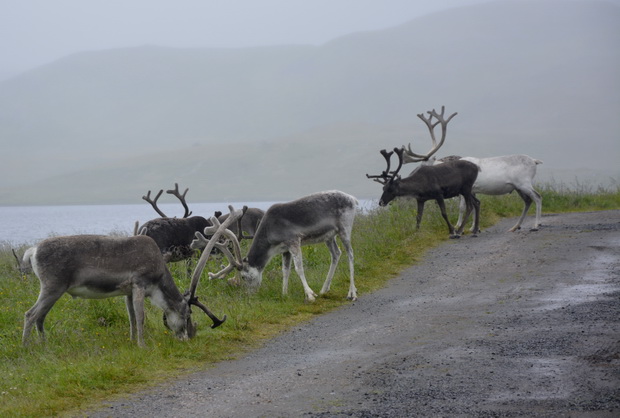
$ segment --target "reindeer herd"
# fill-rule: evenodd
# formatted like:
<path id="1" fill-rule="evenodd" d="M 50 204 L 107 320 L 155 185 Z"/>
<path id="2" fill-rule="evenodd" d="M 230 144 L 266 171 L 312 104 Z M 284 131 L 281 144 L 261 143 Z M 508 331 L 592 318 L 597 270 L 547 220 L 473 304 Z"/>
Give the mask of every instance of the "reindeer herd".
<path id="1" fill-rule="evenodd" d="M 93 299 L 125 296 L 130 325 L 130 338 L 144 347 L 144 299 L 148 298 L 164 312 L 164 324 L 182 341 L 196 336 L 196 324 L 191 317 L 191 306 L 197 307 L 211 318 L 214 328 L 222 324 L 227 317 L 217 318 L 195 295 L 208 260 L 215 250 L 229 260 L 229 264 L 219 272 L 208 274 L 209 278 L 220 278 L 237 271 L 244 285 L 256 290 L 261 284 L 263 271 L 274 256 L 282 255 L 282 293 L 287 294 L 292 261 L 303 286 L 306 301 L 313 302 L 317 296 L 308 284 L 304 272 L 301 246 L 325 242 L 331 255 L 331 265 L 319 294 L 328 293 L 341 253 L 335 237 L 340 239 L 348 258 L 350 282 L 347 299 L 357 300 L 357 291 L 354 280 L 354 256 L 351 241 L 351 232 L 358 205 L 356 197 L 334 190 L 312 194 L 290 202 L 275 204 L 265 212 L 256 208 L 229 209 L 229 213 L 216 212 L 213 217 L 192 216 L 186 201 L 187 189 L 181 194 L 176 183 L 175 189 L 166 191 L 179 199 L 186 211 L 182 218 L 167 217 L 156 205 L 163 189 L 152 200 L 150 190 L 144 198 L 160 216 L 141 225 L 136 221 L 133 236 L 121 237 L 82 235 L 49 238 L 26 250 L 19 264 L 22 271 L 32 270 L 40 280 L 40 294 L 34 306 L 25 313 L 23 344 L 28 344 L 33 325 L 37 328 L 40 338 L 44 340 L 44 319 L 56 301 L 66 292 L 74 297 Z M 474 216 L 471 232 L 474 237 L 479 231 L 480 202 L 475 193 L 494 195 L 508 194 L 515 190 L 524 201 L 524 209 L 517 223 L 509 231 L 519 230 L 532 202 L 536 203 L 536 218 L 532 230 L 539 230 L 542 200 L 532 183 L 539 160 L 523 155 L 482 158 L 452 156 L 437 160 L 433 156 L 445 142 L 448 123 L 457 113 L 445 118 L 443 106 L 441 112 L 432 110 L 417 116 L 427 125 L 433 146 L 425 155 L 411 151 L 411 145 L 380 151 L 388 166 L 380 175 L 365 175 L 384 186 L 378 205 L 385 206 L 397 197 L 408 197 L 417 200 L 416 227 L 420 227 L 425 201 L 435 200 L 447 225 L 451 238 L 459 238 L 472 211 Z M 183 293 L 178 289 L 166 263 L 189 259 L 199 252 L 200 256 L 191 277 L 190 288 Z M 450 223 L 444 200 L 460 196 L 459 217 L 455 227 Z M 399 173 L 404 163 L 421 163 L 404 179 Z M 240 239 L 252 239 L 245 259 L 241 254 Z M 391 158 L 395 153 L 398 159 L 396 170 L 391 170 Z M 440 124 L 442 137 L 437 141 L 434 130 Z"/>

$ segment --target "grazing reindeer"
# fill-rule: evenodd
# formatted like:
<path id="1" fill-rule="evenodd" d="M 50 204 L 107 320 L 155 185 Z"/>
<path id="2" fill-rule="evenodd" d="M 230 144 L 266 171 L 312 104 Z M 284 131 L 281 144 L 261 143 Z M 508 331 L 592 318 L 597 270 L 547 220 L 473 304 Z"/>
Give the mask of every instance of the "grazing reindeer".
<path id="1" fill-rule="evenodd" d="M 265 212 L 261 209 L 257 208 L 247 208 L 247 209 L 241 218 L 239 222 L 230 225 L 229 229 L 236 234 L 239 240 L 243 238 L 248 239 L 252 239 L 256 232 Z M 214 214 L 218 219 L 221 224 L 228 218 L 229 214 L 223 214 L 219 211 Z M 245 231 L 248 235 L 242 235 Z M 238 223 L 240 223 L 240 229 Z"/>
<path id="2" fill-rule="evenodd" d="M 455 230 L 449 220 L 446 211 L 444 199 L 446 199 L 460 195 L 466 200 L 466 219 L 474 209 L 474 220 L 476 231 L 478 227 L 480 203 L 472 193 L 472 187 L 478 175 L 479 168 L 473 163 L 459 160 L 435 166 L 425 165 L 419 166 L 407 177 L 403 179 L 398 174 L 402 167 L 404 150 L 399 148 L 395 148 L 391 153 L 384 150 L 380 151 L 387 163 L 387 169 L 379 175 L 367 176 L 384 185 L 382 195 L 379 201 L 379 206 L 384 206 L 397 197 L 405 196 L 416 198 L 418 210 L 416 218 L 416 225 L 418 229 L 424 212 L 424 205 L 427 200 L 435 200 L 448 227 L 451 238 L 459 238 L 463 231 L 463 224 Z M 444 106 L 440 115 L 435 110 L 429 111 L 428 120 L 421 114 L 417 114 L 428 126 L 433 144 L 433 148 L 425 155 L 410 152 L 413 156 L 427 160 L 442 146 L 445 140 L 448 122 L 458 113 L 453 114 L 446 120 L 444 116 Z M 398 168 L 394 171 L 390 172 L 390 160 L 393 153 L 397 154 L 399 161 Z M 442 136 L 438 145 L 435 138 L 434 129 L 437 124 L 441 124 Z M 432 118 L 437 118 L 437 122 L 433 123 Z"/>
<path id="3" fill-rule="evenodd" d="M 151 199 L 149 189 L 147 195 L 142 198 L 149 203 L 161 217 L 148 221 L 134 231 L 134 235 L 140 234 L 149 236 L 156 242 L 166 262 L 174 262 L 183 260 L 191 257 L 194 252 L 190 247 L 192 241 L 194 237 L 195 232 L 202 231 L 207 227 L 211 225 L 211 222 L 205 218 L 200 216 L 190 216 L 192 212 L 188 208 L 185 197 L 188 190 L 187 188 L 181 196 L 177 183 L 175 183 L 175 189 L 166 192 L 175 196 L 182 202 L 185 212 L 182 218 L 171 218 L 166 216 L 157 206 L 157 201 L 163 192 L 163 190 L 159 191 L 154 200 Z"/>
<path id="4" fill-rule="evenodd" d="M 144 298 L 149 297 L 154 304 L 164 311 L 164 324 L 181 340 L 192 338 L 196 332 L 196 324 L 191 322 L 191 305 L 199 306 L 214 322 L 213 327 L 220 325 L 224 321 L 218 319 L 192 294 L 181 295 L 162 257 L 159 249 L 152 239 L 144 236 L 120 237 L 112 237 L 93 235 L 79 235 L 48 238 L 25 252 L 22 264 L 32 268 L 40 281 L 41 287 L 39 297 L 34 305 L 25 315 L 23 335 L 23 345 L 27 344 L 34 324 L 44 340 L 44 321 L 48 313 L 58 299 L 66 292 L 75 298 L 98 299 L 125 295 L 127 309 L 130 321 L 130 339 L 137 340 L 138 346 L 144 346 L 143 332 L 144 316 Z"/>
<path id="5" fill-rule="evenodd" d="M 351 242 L 351 233 L 358 202 L 354 197 L 339 191 L 327 191 L 309 195 L 287 203 L 274 204 L 266 212 L 261 221 L 246 258 L 241 261 L 238 241 L 235 245 L 235 256 L 229 252 L 224 252 L 231 262 L 230 266 L 210 277 L 219 277 L 235 268 L 240 269 L 243 282 L 253 288 L 258 288 L 262 281 L 262 274 L 269 261 L 277 254 L 282 254 L 283 279 L 282 294 L 287 294 L 292 258 L 295 269 L 301 280 L 304 290 L 306 302 L 314 302 L 317 295 L 309 286 L 304 273 L 301 247 L 305 245 L 325 242 L 331 254 L 331 264 L 327 276 L 320 293 L 323 294 L 329 291 L 338 261 L 342 253 L 336 241 L 338 235 L 347 253 L 349 264 L 350 284 L 347 298 L 353 300 L 357 300 L 357 292 L 354 282 L 354 260 Z M 194 245 L 205 246 L 198 241 L 203 241 L 205 237 L 198 237 Z M 236 241 L 234 234 L 229 231 L 229 240 Z"/>

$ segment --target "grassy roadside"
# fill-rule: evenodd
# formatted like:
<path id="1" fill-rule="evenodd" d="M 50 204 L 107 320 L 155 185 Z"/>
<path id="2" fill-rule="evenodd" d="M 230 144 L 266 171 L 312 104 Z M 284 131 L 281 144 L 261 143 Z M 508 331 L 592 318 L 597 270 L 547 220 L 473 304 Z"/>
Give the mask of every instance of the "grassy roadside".
<path id="1" fill-rule="evenodd" d="M 23 348 L 21 342 L 23 314 L 37 299 L 40 284 L 34 275 L 20 276 L 10 249 L 5 246 L 0 249 L 0 376 L 0 416 L 42 416 L 59 415 L 117 395 L 127 393 L 190 371 L 205 369 L 217 361 L 233 358 L 294 325 L 347 303 L 348 275 L 346 257 L 340 263 L 329 294 L 310 304 L 304 303 L 302 287 L 293 272 L 287 296 L 281 296 L 281 276 L 279 259 L 273 260 L 265 274 L 263 287 L 254 295 L 220 281 L 213 281 L 203 278 L 197 291 L 217 315 L 227 314 L 228 321 L 218 329 L 210 330 L 208 318 L 195 314 L 200 328 L 196 338 L 188 342 L 176 341 L 163 326 L 160 311 L 148 305 L 145 332 L 146 349 L 139 349 L 129 341 L 127 316 L 123 299 L 91 300 L 72 299 L 67 294 L 56 304 L 46 319 L 48 342 Z M 386 281 L 423 257 L 425 251 L 447 239 L 447 229 L 433 202 L 428 203 L 420 231 L 415 231 L 415 204 L 400 201 L 387 208 L 358 216 L 354 227 L 353 246 L 355 252 L 356 282 L 359 295 L 367 294 L 385 285 Z M 555 186 L 543 186 L 543 213 L 620 209 L 620 190 L 576 190 Z M 522 201 L 515 195 L 499 197 L 481 196 L 483 229 L 503 217 L 517 216 L 522 211 Z M 329 264 L 329 254 L 325 246 L 304 247 L 304 259 L 309 283 L 315 291 L 320 288 Z M 191 266 L 176 262 L 171 269 L 180 289 L 188 288 Z M 450 213 L 456 213 L 456 203 L 451 201 Z M 531 215 L 525 220 L 525 229 L 531 224 Z M 218 270 L 213 264 L 209 270 Z"/>

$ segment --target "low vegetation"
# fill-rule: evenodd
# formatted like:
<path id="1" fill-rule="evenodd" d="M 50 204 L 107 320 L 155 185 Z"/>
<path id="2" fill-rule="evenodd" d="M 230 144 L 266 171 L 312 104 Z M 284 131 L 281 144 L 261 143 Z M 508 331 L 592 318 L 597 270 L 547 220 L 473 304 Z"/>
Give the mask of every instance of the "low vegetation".
<path id="1" fill-rule="evenodd" d="M 57 302 L 46 319 L 47 343 L 21 347 L 23 313 L 32 306 L 39 294 L 39 281 L 33 274 L 20 275 L 9 246 L 0 247 L 0 402 L 0 416 L 48 416 L 91 406 L 96 402 L 152 385 L 188 372 L 207 368 L 216 362 L 237 357 L 278 333 L 320 314 L 347 304 L 348 274 L 346 261 L 340 263 L 329 294 L 310 304 L 304 303 L 304 293 L 296 275 L 292 273 L 288 296 L 281 296 L 281 275 L 279 258 L 274 259 L 265 271 L 263 285 L 257 293 L 250 294 L 221 280 L 212 282 L 203 276 L 198 291 L 215 314 L 228 316 L 227 323 L 213 330 L 205 315 L 194 315 L 199 324 L 198 336 L 187 343 L 176 340 L 163 325 L 160 311 L 148 303 L 145 330 L 146 349 L 139 349 L 129 338 L 129 326 L 123 298 L 100 300 L 73 299 L 66 294 Z M 361 297 L 381 287 L 403 269 L 420 260 L 428 249 L 448 238 L 447 228 L 434 203 L 428 204 L 420 230 L 415 231 L 415 202 L 398 201 L 388 207 L 357 215 L 353 233 L 357 288 Z M 583 187 L 576 190 L 562 186 L 546 186 L 542 188 L 544 213 L 620 209 L 620 187 L 592 191 Z M 482 229 L 497 222 L 500 218 L 517 216 L 522 211 L 522 200 L 514 194 L 500 197 L 482 196 Z M 304 247 L 304 260 L 309 283 L 315 291 L 319 290 L 329 267 L 329 254 L 325 245 Z M 173 263 L 170 268 L 180 288 L 188 288 L 194 261 Z M 449 213 L 457 214 L 457 202 L 451 202 Z M 220 268 L 216 259 L 208 270 L 214 271 Z M 532 220 L 529 216 L 525 222 L 526 229 Z"/>

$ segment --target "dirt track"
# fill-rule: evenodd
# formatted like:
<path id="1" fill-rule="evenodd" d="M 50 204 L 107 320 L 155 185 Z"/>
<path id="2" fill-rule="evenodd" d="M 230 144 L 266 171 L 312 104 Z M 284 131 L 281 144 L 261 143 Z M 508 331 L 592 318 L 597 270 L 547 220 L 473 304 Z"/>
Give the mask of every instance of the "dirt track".
<path id="1" fill-rule="evenodd" d="M 360 417 L 461 416 L 523 416 L 620 417 L 620 211 L 546 215 L 540 232 L 506 233 L 515 220 L 507 220 L 483 232 L 479 237 L 449 241 L 428 253 L 424 260 L 390 282 L 386 288 L 373 294 L 362 295 L 358 301 L 287 332 L 239 360 L 221 363 L 217 367 L 106 406 L 88 416 L 227 417 L 353 416 Z"/>

